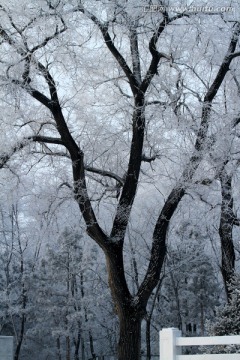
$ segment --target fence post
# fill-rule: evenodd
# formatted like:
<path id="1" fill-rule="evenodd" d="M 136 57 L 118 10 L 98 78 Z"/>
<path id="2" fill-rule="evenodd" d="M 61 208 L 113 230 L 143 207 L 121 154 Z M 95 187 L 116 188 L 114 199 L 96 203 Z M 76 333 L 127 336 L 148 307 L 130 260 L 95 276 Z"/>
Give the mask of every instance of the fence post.
<path id="1" fill-rule="evenodd" d="M 0 336 L 0 359 L 3 360 L 13 360 L 13 337 L 11 336 Z"/>
<path id="2" fill-rule="evenodd" d="M 181 353 L 181 347 L 176 347 L 176 338 L 181 336 L 182 335 L 181 331 L 175 328 L 165 328 L 167 329 L 162 329 L 160 332 L 160 360 L 176 360 L 176 355 L 182 354 Z"/>

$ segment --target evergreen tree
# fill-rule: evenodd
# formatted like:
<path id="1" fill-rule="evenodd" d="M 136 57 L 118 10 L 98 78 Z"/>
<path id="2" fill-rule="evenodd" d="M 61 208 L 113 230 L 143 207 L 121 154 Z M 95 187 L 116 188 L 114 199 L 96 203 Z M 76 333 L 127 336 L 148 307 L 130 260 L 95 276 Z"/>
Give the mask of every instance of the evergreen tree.
<path id="1" fill-rule="evenodd" d="M 189 222 L 181 224 L 174 235 L 175 242 L 168 251 L 168 257 L 166 265 L 166 275 L 163 283 L 162 294 L 162 299 L 166 305 L 165 310 L 161 315 L 164 326 L 172 326 L 180 328 L 186 335 L 198 334 L 203 336 L 205 333 L 205 324 L 207 319 L 214 317 L 214 308 L 219 302 L 220 289 L 219 285 L 212 262 L 212 258 L 207 253 L 205 237 L 200 228 L 194 227 Z"/>
<path id="2" fill-rule="evenodd" d="M 208 330 L 210 335 L 213 336 L 236 335 L 240 335 L 240 274 L 235 274 L 228 288 L 231 290 L 231 297 L 229 302 L 222 307 L 217 309 L 216 317 L 214 322 L 208 323 Z M 240 353 L 240 346 L 232 345 L 226 346 L 217 346 L 213 347 L 210 351 L 212 353 Z"/>

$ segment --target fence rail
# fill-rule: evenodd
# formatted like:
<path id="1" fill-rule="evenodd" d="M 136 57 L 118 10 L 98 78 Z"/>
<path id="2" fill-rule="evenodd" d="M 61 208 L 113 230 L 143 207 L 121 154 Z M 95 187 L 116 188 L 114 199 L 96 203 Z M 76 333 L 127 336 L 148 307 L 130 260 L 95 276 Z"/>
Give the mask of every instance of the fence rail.
<path id="1" fill-rule="evenodd" d="M 216 354 L 186 355 L 182 355 L 182 346 L 193 346 L 216 345 L 240 345 L 240 336 L 237 335 L 233 336 L 227 336 L 205 337 L 182 337 L 181 331 L 175 328 L 168 328 L 160 331 L 160 360 L 240 360 L 240 354 Z"/>
<path id="2" fill-rule="evenodd" d="M 180 337 L 176 339 L 176 346 L 192 346 L 211 345 L 232 345 L 230 344 L 240 345 L 240 336 L 236 335 L 232 336 L 225 336 L 205 337 Z"/>
<path id="3" fill-rule="evenodd" d="M 176 360 L 240 360 L 240 354 L 203 354 L 199 355 L 195 354 L 197 355 L 178 355 L 176 356 Z"/>

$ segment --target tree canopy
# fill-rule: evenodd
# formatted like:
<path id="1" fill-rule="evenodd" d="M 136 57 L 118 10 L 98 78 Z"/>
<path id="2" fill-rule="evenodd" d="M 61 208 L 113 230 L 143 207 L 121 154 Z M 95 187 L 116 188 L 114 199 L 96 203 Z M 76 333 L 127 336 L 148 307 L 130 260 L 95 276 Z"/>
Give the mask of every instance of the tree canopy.
<path id="1" fill-rule="evenodd" d="M 64 231 L 67 225 L 83 230 L 102 250 L 105 255 L 109 287 L 119 322 L 118 360 L 139 360 L 141 351 L 141 323 L 146 314 L 148 301 L 161 278 L 170 230 L 178 227 L 178 220 L 196 206 L 203 210 L 203 217 L 193 212 L 194 216 L 213 230 L 209 237 L 220 239 L 221 249 L 221 269 L 227 295 L 230 296 L 229 284 L 235 268 L 234 227 L 239 226 L 237 200 L 239 153 L 239 41 L 240 27 L 237 1 L 222 1 L 221 7 L 214 5 L 204 10 L 205 1 L 201 1 L 201 9 L 183 6 L 182 2 L 160 1 L 156 10 L 149 1 L 89 1 L 40 0 L 36 3 L 26 0 L 20 2 L 3 0 L 1 4 L 0 42 L 1 124 L 0 158 L 2 201 L 10 205 L 13 197 L 18 196 L 18 222 L 38 224 L 40 229 L 52 227 L 49 234 L 40 239 L 41 246 L 37 249 L 45 249 L 52 236 Z"/>

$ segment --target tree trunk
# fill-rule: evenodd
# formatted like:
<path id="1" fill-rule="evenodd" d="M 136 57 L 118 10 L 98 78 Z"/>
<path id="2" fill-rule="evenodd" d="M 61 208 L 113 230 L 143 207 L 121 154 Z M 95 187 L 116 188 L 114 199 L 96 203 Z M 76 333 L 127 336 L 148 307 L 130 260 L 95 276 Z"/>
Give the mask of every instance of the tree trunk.
<path id="1" fill-rule="evenodd" d="M 128 313 L 123 314 L 119 317 L 120 323 L 120 333 L 118 347 L 118 360 L 141 360 L 141 326 L 142 318 L 140 314 L 136 314 L 132 315 Z"/>
<path id="2" fill-rule="evenodd" d="M 81 324 L 79 320 L 78 322 L 78 331 L 77 336 L 74 340 L 75 351 L 74 354 L 74 360 L 79 360 L 79 352 L 81 340 Z"/>
<path id="3" fill-rule="evenodd" d="M 61 346 L 60 339 L 58 336 L 56 341 L 57 343 L 57 354 L 58 360 L 62 360 L 61 355 Z"/>
<path id="4" fill-rule="evenodd" d="M 22 315 L 21 324 L 21 329 L 19 337 L 16 348 L 14 356 L 14 360 L 19 360 L 20 356 L 20 353 L 23 341 L 25 330 L 25 326 L 26 318 L 24 314 Z M 23 309 L 27 308 L 26 307 L 24 304 Z M 25 305 L 25 301 L 24 299 L 24 303 Z"/>
<path id="5" fill-rule="evenodd" d="M 107 267 L 109 279 L 109 285 L 116 310 L 118 316 L 120 329 L 119 333 L 118 352 L 118 360 L 141 360 L 141 323 L 143 318 L 146 314 L 146 303 L 140 300 L 140 296 L 132 296 L 129 291 L 126 280 L 125 275 L 123 257 L 123 242 L 119 242 L 117 243 L 111 243 L 105 253 L 106 257 Z"/>
<path id="6" fill-rule="evenodd" d="M 201 317 L 201 336 L 204 336 L 205 329 L 204 322 L 204 309 L 202 301 L 200 305 L 200 309 L 201 313 L 200 311 Z"/>
<path id="7" fill-rule="evenodd" d="M 151 360 L 151 322 L 153 313 L 155 306 L 156 301 L 159 295 L 160 290 L 164 276 L 162 276 L 158 283 L 153 300 L 151 307 L 146 317 L 145 315 L 146 325 L 146 360 Z"/>
<path id="8" fill-rule="evenodd" d="M 151 317 L 147 317 L 146 322 L 146 360 L 151 360 Z"/>
<path id="9" fill-rule="evenodd" d="M 180 297 L 179 296 L 178 285 L 176 283 L 172 272 L 170 272 L 170 276 L 172 284 L 175 297 L 177 308 L 178 323 L 178 327 L 181 331 L 183 328 L 183 321 L 181 311 Z"/>
<path id="10" fill-rule="evenodd" d="M 89 341 L 91 354 L 92 358 L 90 359 L 94 360 L 96 359 L 96 355 L 94 350 L 94 346 L 92 334 L 91 330 L 89 330 Z"/>
<path id="11" fill-rule="evenodd" d="M 225 289 L 228 301 L 230 301 L 231 297 L 231 291 L 230 286 L 231 280 L 235 270 L 235 252 L 232 233 L 233 229 L 234 221 L 235 217 L 233 209 L 232 183 L 232 175 L 228 175 L 224 167 L 220 173 L 221 189 L 222 195 L 221 216 L 220 220 L 219 233 L 221 244 L 222 261 L 221 268 Z"/>
<path id="12" fill-rule="evenodd" d="M 81 356 L 82 356 L 81 360 L 85 360 L 85 346 L 84 339 L 82 336 L 81 341 Z"/>
<path id="13" fill-rule="evenodd" d="M 70 352 L 71 349 L 70 344 L 70 337 L 68 336 L 66 336 L 66 360 L 71 360 L 70 357 L 71 359 Z"/>

